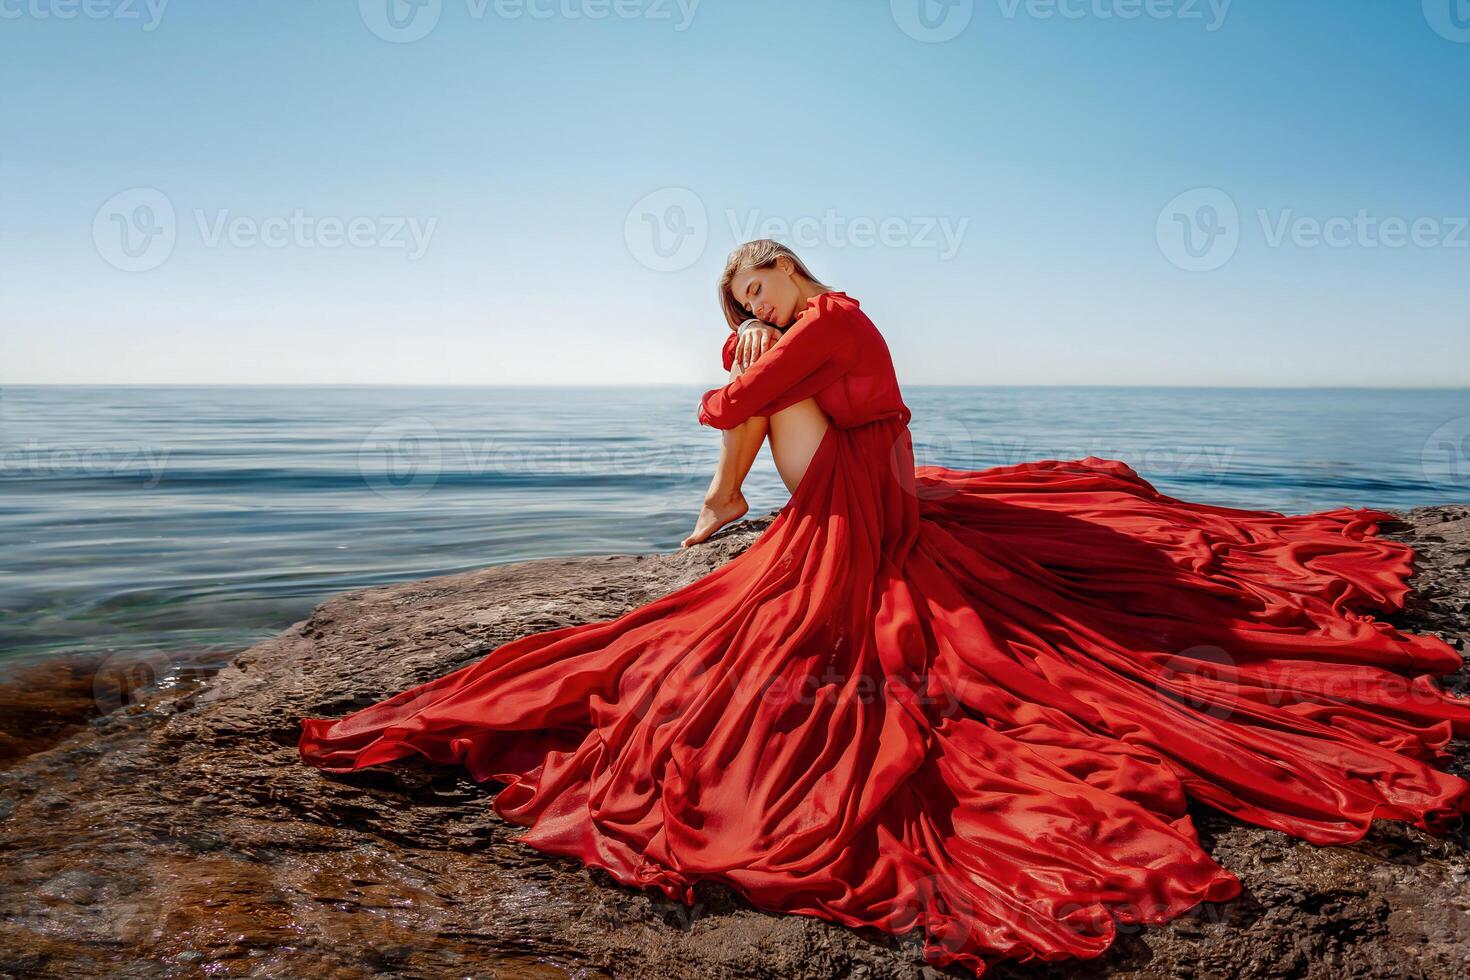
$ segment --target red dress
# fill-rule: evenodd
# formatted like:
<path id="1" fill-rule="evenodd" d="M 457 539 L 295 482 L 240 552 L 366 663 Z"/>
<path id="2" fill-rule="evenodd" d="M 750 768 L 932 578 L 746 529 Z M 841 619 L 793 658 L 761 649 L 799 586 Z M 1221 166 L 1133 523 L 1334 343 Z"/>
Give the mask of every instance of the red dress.
<path id="1" fill-rule="evenodd" d="M 1462 658 L 1442 639 L 1400 632 L 1373 615 L 1401 608 L 1415 552 L 1376 533 L 1387 512 L 1344 508 L 1298 516 L 1193 503 L 1164 495 L 1117 459 L 1043 460 L 976 471 L 914 465 L 908 420 L 885 341 L 854 299 L 835 291 L 812 299 L 803 315 L 743 376 L 701 397 L 699 421 L 724 429 L 813 395 L 833 420 L 794 495 L 750 548 L 703 578 L 617 618 L 520 637 L 457 671 L 339 719 L 304 719 L 299 751 L 307 764 L 340 773 L 416 754 L 504 784 L 492 801 L 500 816 L 527 829 L 515 839 L 607 869 L 618 880 L 692 903 L 697 879 L 720 879 L 761 907 L 898 933 L 924 928 L 926 961 L 983 972 L 990 961 L 1097 957 L 1115 938 L 1117 923 L 1164 923 L 1197 903 L 1236 897 L 1241 882 L 1200 848 L 1185 798 L 1322 845 L 1358 840 L 1378 817 L 1445 834 L 1470 810 L 1470 783 L 1436 768 L 1452 735 L 1470 735 L 1470 703 L 1441 691 L 1433 677 L 1458 670 Z"/>

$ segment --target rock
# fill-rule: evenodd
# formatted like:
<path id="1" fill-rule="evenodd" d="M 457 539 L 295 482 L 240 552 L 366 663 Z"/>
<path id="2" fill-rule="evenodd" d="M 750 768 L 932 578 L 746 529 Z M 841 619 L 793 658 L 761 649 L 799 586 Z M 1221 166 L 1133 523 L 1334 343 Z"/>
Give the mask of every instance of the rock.
<path id="1" fill-rule="evenodd" d="M 474 784 L 460 770 L 407 760 L 348 775 L 325 774 L 298 761 L 299 717 L 334 717 L 450 671 L 523 634 L 615 616 L 695 580 L 744 550 L 771 521 L 771 515 L 739 522 L 699 546 L 659 555 L 543 559 L 334 596 L 276 638 L 241 652 L 216 673 L 92 698 L 116 710 L 92 719 L 75 710 L 37 739 L 19 735 L 39 707 L 2 715 L 17 759 L 0 777 L 4 856 L 0 872 L 0 975 L 159 975 L 173 969 L 204 974 L 592 977 L 922 977 L 947 975 L 922 964 L 919 940 L 754 909 L 730 888 L 701 881 L 693 908 L 619 884 L 604 872 L 509 840 L 519 829 L 495 817 L 488 800 L 499 786 Z M 1444 841 L 1383 820 L 1358 844 L 1322 848 L 1194 806 L 1191 812 L 1205 846 L 1246 884 L 1239 900 L 1199 907 L 1164 927 L 1125 926 L 1110 951 L 1095 961 L 995 967 L 994 976 L 1452 976 L 1470 975 L 1470 906 L 1464 830 Z M 1389 531 L 1419 548 L 1415 587 L 1428 584 L 1394 624 L 1460 641 L 1470 630 L 1463 568 L 1470 555 L 1470 506 L 1415 508 Z M 78 701 L 74 679 L 56 699 Z M 1442 541 L 1411 537 L 1430 525 Z M 1445 686 L 1466 691 L 1464 670 Z M 153 676 L 170 674 L 170 664 L 150 663 Z M 1470 769 L 1462 743 L 1457 770 Z"/>

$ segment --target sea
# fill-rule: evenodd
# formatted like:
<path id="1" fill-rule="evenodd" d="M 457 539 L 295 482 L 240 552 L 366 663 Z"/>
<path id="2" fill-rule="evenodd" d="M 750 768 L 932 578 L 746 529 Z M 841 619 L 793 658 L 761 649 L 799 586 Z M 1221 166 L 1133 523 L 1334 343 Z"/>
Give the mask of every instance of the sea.
<path id="1" fill-rule="evenodd" d="M 205 651 L 227 654 L 278 633 L 334 593 L 539 557 L 675 551 L 690 531 L 718 457 L 720 433 L 695 422 L 700 386 L 593 387 L 227 386 L 0 386 L 0 666 L 74 654 Z M 1103 387 L 962 387 L 905 385 L 917 463 L 968 469 L 1092 455 L 1122 460 L 1168 495 L 1207 503 L 1297 513 L 1348 506 L 1391 508 L 1470 501 L 1470 389 Z M 745 483 L 753 517 L 778 509 L 789 496 L 764 450 Z"/>

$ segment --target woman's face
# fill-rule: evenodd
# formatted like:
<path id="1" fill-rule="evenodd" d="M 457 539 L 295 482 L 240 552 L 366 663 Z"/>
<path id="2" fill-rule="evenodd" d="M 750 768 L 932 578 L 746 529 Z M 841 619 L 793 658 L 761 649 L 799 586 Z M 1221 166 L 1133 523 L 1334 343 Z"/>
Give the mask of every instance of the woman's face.
<path id="1" fill-rule="evenodd" d="M 793 275 L 794 267 L 789 259 L 782 257 L 770 268 L 741 271 L 730 282 L 730 291 L 736 302 L 744 307 L 750 315 L 784 329 L 794 320 L 801 302 L 801 292 Z"/>

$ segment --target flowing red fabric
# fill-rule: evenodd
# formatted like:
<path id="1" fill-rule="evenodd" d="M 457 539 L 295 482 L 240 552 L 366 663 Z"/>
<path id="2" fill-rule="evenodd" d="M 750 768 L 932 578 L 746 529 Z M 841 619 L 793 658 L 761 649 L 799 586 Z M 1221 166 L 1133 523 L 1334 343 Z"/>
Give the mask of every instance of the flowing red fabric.
<path id="1" fill-rule="evenodd" d="M 914 465 L 908 420 L 885 341 L 854 299 L 832 291 L 814 298 L 794 325 L 742 376 L 700 398 L 699 421 L 723 429 L 813 395 L 833 420 L 794 495 L 749 549 L 701 579 L 617 618 L 519 637 L 464 668 L 337 720 L 304 719 L 299 751 L 308 764 L 341 773 L 417 754 L 505 784 L 492 800 L 500 816 L 527 829 L 515 839 L 693 904 L 697 879 L 725 881 L 760 907 L 897 933 L 923 928 L 925 960 L 984 973 L 989 962 L 1094 958 L 1114 941 L 1118 923 L 1162 923 L 1199 903 L 1236 897 L 1241 882 L 1200 848 L 1186 798 L 1321 845 L 1355 841 L 1380 817 L 1443 835 L 1470 812 L 1470 783 L 1435 768 L 1450 737 L 1470 735 L 1470 702 L 1441 691 L 1434 677 L 1458 670 L 1462 658 L 1440 638 L 1401 632 L 1374 616 L 1402 608 L 1415 552 L 1376 533 L 1387 512 L 1345 508 L 1295 516 L 1187 502 L 1161 493 L 1118 459 L 1048 459 L 975 471 Z"/>

